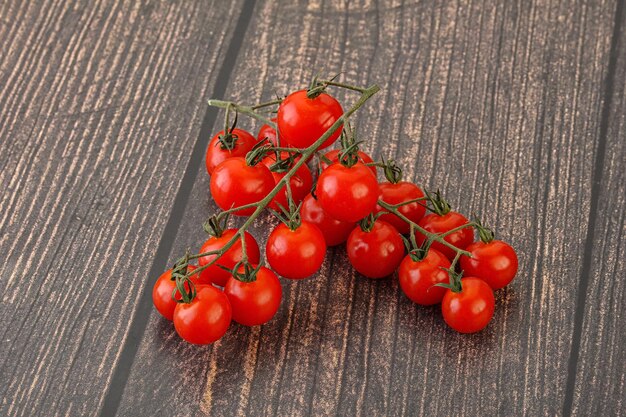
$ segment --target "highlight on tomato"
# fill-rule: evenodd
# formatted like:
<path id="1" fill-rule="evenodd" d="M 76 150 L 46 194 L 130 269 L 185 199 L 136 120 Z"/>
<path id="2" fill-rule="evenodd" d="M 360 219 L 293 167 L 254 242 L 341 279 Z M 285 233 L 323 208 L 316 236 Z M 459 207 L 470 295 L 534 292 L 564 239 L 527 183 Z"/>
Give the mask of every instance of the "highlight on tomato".
<path id="1" fill-rule="evenodd" d="M 437 304 L 441 302 L 447 289 L 436 285 L 448 283 L 448 270 L 451 266 L 450 262 L 447 257 L 435 249 L 431 248 L 425 253 L 421 250 L 411 251 L 402 261 L 398 269 L 398 273 L 399 283 L 402 290 L 407 297 L 417 304 L 427 306 Z"/>
<path id="2" fill-rule="evenodd" d="M 449 287 L 444 296 L 441 304 L 443 317 L 446 323 L 455 330 L 461 333 L 474 333 L 479 331 L 486 327 L 492 319 L 495 307 L 495 300 L 493 291 L 489 285 L 484 281 L 475 277 L 470 277 L 460 278 L 460 275 L 453 274 L 453 284 Z"/>
<path id="3" fill-rule="evenodd" d="M 307 148 L 318 140 L 343 114 L 343 109 L 337 100 L 318 86 L 308 90 L 300 90 L 288 95 L 279 106 L 277 116 L 277 125 L 280 137 L 288 146 L 299 148 Z M 341 134 L 342 129 L 340 125 L 318 149 L 323 149 L 334 143 Z"/>
<path id="4" fill-rule="evenodd" d="M 369 216 L 360 223 L 351 233 L 347 241 L 347 251 L 350 262 L 355 269 L 361 274 L 369 278 L 382 278 L 391 275 L 399 266 L 404 256 L 405 248 L 404 242 L 400 234 L 392 225 L 373 216 Z"/>
<path id="5" fill-rule="evenodd" d="M 474 276 L 483 279 L 494 290 L 500 289 L 506 286 L 512 281 L 516 274 L 518 269 L 518 259 L 515 250 L 508 244 L 500 240 L 496 240 L 493 231 L 484 227 L 478 220 L 473 220 L 477 224 L 480 240 L 467 246 L 465 250 L 471 253 L 471 257 L 463 255 L 460 259 L 460 266 L 464 273 L 469 276 Z"/>
<path id="6" fill-rule="evenodd" d="M 208 174 L 211 175 L 217 166 L 226 159 L 233 157 L 244 157 L 253 148 L 257 141 L 248 131 L 233 127 L 225 134 L 223 130 L 217 133 L 210 141 L 205 155 L 205 163 Z"/>
<path id="7" fill-rule="evenodd" d="M 266 267 L 253 265 L 246 263 L 238 267 L 226 284 L 224 291 L 230 302 L 232 309 L 232 316 L 233 320 L 243 325 L 250 326 L 262 325 L 272 319 L 280 307 L 282 295 L 282 287 L 276 274 Z"/>
<path id="8" fill-rule="evenodd" d="M 321 267 L 325 258 L 326 246 L 323 234 L 317 226 L 307 221 L 300 220 L 292 223 L 288 221 L 280 224 L 270 233 L 266 247 L 266 257 L 271 268 L 280 275 L 289 279 L 304 279 L 316 273 Z"/>
<path id="9" fill-rule="evenodd" d="M 202 345 L 212 343 L 220 339 L 226 332 L 230 324 L 232 317 L 232 311 L 230 303 L 227 296 L 219 289 L 211 285 L 198 285 L 196 288 L 196 296 L 188 303 L 179 303 L 175 308 L 173 316 L 174 327 L 179 336 L 189 343 Z"/>
<path id="10" fill-rule="evenodd" d="M 227 210 L 258 202 L 268 195 L 275 185 L 274 178 L 268 167 L 261 163 L 253 164 L 249 164 L 245 158 L 239 157 L 234 157 L 225 160 L 216 167 L 210 180 L 210 189 L 212 197 L 218 206 L 223 210 Z M 239 216 L 246 216 L 251 214 L 255 211 L 255 207 L 251 207 L 245 209 L 234 211 L 233 214 Z"/>

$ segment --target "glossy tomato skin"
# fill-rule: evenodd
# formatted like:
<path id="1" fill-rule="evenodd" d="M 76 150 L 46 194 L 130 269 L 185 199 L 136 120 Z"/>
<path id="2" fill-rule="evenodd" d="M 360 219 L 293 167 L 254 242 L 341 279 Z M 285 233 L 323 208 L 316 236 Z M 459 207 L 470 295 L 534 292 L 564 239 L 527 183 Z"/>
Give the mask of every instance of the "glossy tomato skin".
<path id="1" fill-rule="evenodd" d="M 291 177 L 289 182 L 293 199 L 296 205 L 303 201 L 304 197 L 310 192 L 313 184 L 313 180 L 311 172 L 307 165 L 305 163 L 297 170 L 295 175 Z M 285 185 L 272 200 L 269 205 L 269 207 L 279 212 L 281 212 L 279 204 L 284 208 L 288 208 L 287 190 Z M 263 159 L 261 162 L 269 168 L 273 164 L 276 162 L 276 156 L 272 153 Z M 274 179 L 275 185 L 285 176 L 286 172 L 271 172 Z M 285 158 L 288 156 L 286 151 L 281 158 Z"/>
<path id="2" fill-rule="evenodd" d="M 301 90 L 290 94 L 283 100 L 278 109 L 277 118 L 277 125 L 281 139 L 290 147 L 305 148 L 311 145 L 327 131 L 343 114 L 343 110 L 338 101 L 327 93 L 323 93 L 314 98 L 307 98 L 307 90 Z M 321 145 L 320 149 L 330 146 L 341 135 L 342 125 Z"/>
<path id="3" fill-rule="evenodd" d="M 316 190 L 318 201 L 325 212 L 337 220 L 355 223 L 374 211 L 380 192 L 377 179 L 367 167 L 361 163 L 357 163 L 351 167 L 347 167 L 339 163 L 334 163 L 321 173 L 318 179 Z"/>
<path id="4" fill-rule="evenodd" d="M 339 162 L 339 154 L 340 150 L 336 149 L 335 150 L 331 150 L 323 155 L 333 163 Z M 358 150 L 358 158 L 360 163 L 366 164 L 374 162 L 372 158 L 366 153 Z M 322 170 L 327 168 L 330 164 L 321 159 L 320 163 Z M 376 166 L 367 166 L 372 172 L 376 177 L 377 175 Z"/>
<path id="5" fill-rule="evenodd" d="M 398 274 L 400 286 L 405 295 L 414 302 L 418 304 L 427 306 L 437 304 L 441 302 L 447 290 L 446 288 L 434 286 L 436 284 L 442 283 L 447 284 L 449 281 L 448 273 L 443 269 L 449 269 L 451 265 L 447 257 L 435 249 L 431 248 L 425 257 L 419 261 L 413 261 L 409 254 L 404 258 L 398 269 Z"/>
<path id="6" fill-rule="evenodd" d="M 234 157 L 244 157 L 253 148 L 257 141 L 249 132 L 241 129 L 235 128 L 232 134 L 237 138 L 235 144 L 234 148 L 230 150 L 226 149 L 222 149 L 219 139 L 219 136 L 224 134 L 224 131 L 221 131 L 213 137 L 209 143 L 205 157 L 205 163 L 208 174 L 211 175 L 214 170 L 220 163 L 229 158 Z"/>
<path id="7" fill-rule="evenodd" d="M 474 333 L 479 331 L 486 327 L 493 317 L 495 302 L 493 291 L 489 285 L 481 279 L 474 277 L 461 278 L 462 292 L 456 293 L 448 289 L 442 300 L 442 311 L 445 322 L 452 328 L 461 333 Z"/>
<path id="8" fill-rule="evenodd" d="M 465 249 L 472 254 L 471 258 L 463 255 L 460 259 L 460 266 L 466 276 L 474 276 L 483 279 L 494 290 L 502 288 L 509 284 L 516 275 L 518 267 L 518 259 L 515 250 L 508 244 L 499 240 L 493 240 L 487 244 L 481 241 L 473 243 Z"/>
<path id="9" fill-rule="evenodd" d="M 268 262 L 272 269 L 282 276 L 289 279 L 302 279 L 311 276 L 319 270 L 323 262 L 326 251 L 326 244 L 322 233 L 317 226 L 306 221 L 302 221 L 300 226 L 295 230 L 291 230 L 284 224 L 279 224 L 271 233 L 268 238 L 266 249 L 266 255 Z"/>
<path id="10" fill-rule="evenodd" d="M 173 292 L 176 287 L 175 281 L 171 279 L 172 275 L 172 271 L 171 269 L 164 272 L 157 280 L 153 288 L 152 295 L 153 303 L 158 312 L 167 320 L 172 321 L 175 307 L 178 303 L 172 299 Z M 198 275 L 194 274 L 190 278 L 194 285 L 198 285 Z M 188 265 L 188 271 L 196 270 L 196 266 Z M 177 292 L 175 297 L 179 300 L 181 299 L 181 295 Z M 188 289 L 187 284 L 186 287 Z"/>
<path id="11" fill-rule="evenodd" d="M 218 266 L 219 265 L 232 269 L 236 263 L 240 262 L 243 254 L 241 241 L 239 238 L 220 258 L 216 263 L 201 271 L 199 280 L 201 284 L 213 284 L 221 286 L 225 286 L 231 274 Z M 225 229 L 220 237 L 212 236 L 206 240 L 199 252 L 202 253 L 220 249 L 237 233 L 238 229 Z M 252 235 L 245 231 L 246 252 L 250 263 L 258 263 L 260 260 L 260 250 L 258 244 Z M 215 258 L 215 254 L 198 258 L 199 265 L 203 266 L 211 262 Z"/>
<path id="12" fill-rule="evenodd" d="M 244 158 L 240 157 L 234 157 L 225 160 L 215 168 L 210 180 L 210 191 L 216 203 L 222 210 L 226 210 L 257 202 L 263 199 L 274 188 L 274 179 L 269 169 L 264 164 L 258 164 L 254 166 L 249 166 Z M 247 216 L 253 213 L 255 209 L 253 207 L 243 210 L 235 211 L 233 214 L 240 216 Z"/>
<path id="13" fill-rule="evenodd" d="M 278 278 L 274 272 L 267 268 L 261 267 L 256 275 L 256 280 L 251 282 L 242 282 L 231 276 L 226 284 L 224 291 L 229 300 L 232 307 L 232 316 L 235 321 L 243 325 L 250 326 L 262 325 L 273 318 L 279 308 L 282 296 L 282 288 Z M 238 272 L 243 272 L 242 266 Z"/>
<path id="14" fill-rule="evenodd" d="M 432 214 L 425 215 L 418 223 L 423 228 L 432 233 L 443 233 L 469 222 L 467 218 L 458 212 L 451 211 L 444 215 Z M 446 241 L 463 250 L 472 243 L 474 239 L 473 227 L 468 227 L 460 230 L 449 235 L 444 238 Z M 455 252 L 451 249 L 438 242 L 433 242 L 431 247 L 439 251 L 451 260 L 455 258 Z M 419 245 L 422 245 L 426 238 L 418 231 L 416 233 L 416 240 Z"/>
<path id="15" fill-rule="evenodd" d="M 352 231 L 347 241 L 347 251 L 350 262 L 357 271 L 368 278 L 382 278 L 391 275 L 397 268 L 401 262 L 404 256 L 404 243 L 399 233 L 393 226 L 379 219 L 375 221 L 370 231 L 363 231 L 359 225 Z"/>
<path id="16" fill-rule="evenodd" d="M 384 182 L 379 185 L 381 193 L 380 199 L 386 203 L 394 205 L 419 198 L 424 197 L 424 193 L 417 185 L 407 182 L 401 181 L 397 183 Z M 415 223 L 418 223 L 424 216 L 426 208 L 419 202 L 414 202 L 398 207 L 399 212 Z M 384 214 L 379 218 L 391 224 L 402 234 L 407 234 L 410 230 L 409 224 L 394 214 Z M 376 206 L 376 212 L 385 211 L 381 206 Z"/>
<path id="17" fill-rule="evenodd" d="M 328 215 L 322 208 L 317 200 L 310 194 L 304 198 L 300 213 L 302 220 L 315 224 L 319 228 L 323 235 L 327 246 L 335 246 L 345 242 L 356 225 L 352 222 L 343 222 L 335 219 Z"/>
<path id="18" fill-rule="evenodd" d="M 259 130 L 257 137 L 257 143 L 263 140 L 267 139 L 274 146 L 279 146 L 277 137 L 276 130 L 268 124 L 263 124 Z M 276 122 L 276 118 L 272 118 L 271 121 Z"/>
<path id="19" fill-rule="evenodd" d="M 232 316 L 232 310 L 227 296 L 219 289 L 210 285 L 202 285 L 197 287 L 196 297 L 189 303 L 181 303 L 176 306 L 174 313 L 173 320 L 176 331 L 187 342 L 200 345 L 213 343 L 222 337 L 226 332 L 230 324 Z"/>

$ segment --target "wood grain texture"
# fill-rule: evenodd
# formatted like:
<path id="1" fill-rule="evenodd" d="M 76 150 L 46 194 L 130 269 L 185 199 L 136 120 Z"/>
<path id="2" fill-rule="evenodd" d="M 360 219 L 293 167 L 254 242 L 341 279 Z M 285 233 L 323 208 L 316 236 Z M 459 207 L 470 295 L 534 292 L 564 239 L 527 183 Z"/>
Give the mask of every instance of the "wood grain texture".
<path id="1" fill-rule="evenodd" d="M 221 46 L 228 42 L 242 2 L 101 1 L 65 2 L 5 1 L 0 3 L 0 202 L 0 250 L 3 260 L 0 269 L 2 343 L 0 347 L 0 415 L 92 415 L 100 406 L 135 309 L 189 157 L 187 149 L 195 143 L 206 106 L 197 98 L 208 95 L 223 57 Z"/>
<path id="2" fill-rule="evenodd" d="M 343 79 L 359 84 L 379 83 L 384 91 L 355 118 L 365 149 L 377 157 L 396 158 L 406 169 L 405 176 L 429 187 L 440 187 L 462 213 L 477 212 L 520 252 L 520 273 L 513 285 L 497 294 L 497 310 L 493 323 L 483 333 L 463 337 L 446 328 L 437 309 L 417 308 L 402 295 L 395 279 L 371 281 L 354 274 L 341 247 L 330 251 L 321 272 L 313 279 L 295 283 L 284 281 L 284 302 L 274 321 L 254 330 L 234 324 L 226 337 L 213 346 L 198 348 L 180 342 L 169 323 L 151 315 L 118 412 L 124 415 L 393 415 L 558 415 L 563 409 L 577 295 L 589 215 L 593 172 L 604 102 L 602 86 L 606 78 L 616 6 L 613 0 L 576 4 L 564 1 L 501 2 L 491 1 L 350 2 L 304 1 L 258 1 L 228 92 L 231 98 L 251 104 L 306 84 L 315 72 L 343 73 Z M 200 168 L 170 260 L 188 248 L 197 249 L 203 240 L 199 225 L 216 208 L 207 198 L 208 178 Z M 612 381 L 598 382 L 583 361 L 583 380 L 605 390 L 601 396 L 577 394 L 576 402 L 585 401 L 584 410 L 601 409 L 600 401 L 616 401 L 623 392 L 623 368 L 615 368 Z M 613 344 L 614 365 L 623 357 L 617 332 L 624 327 L 616 314 L 600 335 Z M 617 299 L 587 313 L 587 327 L 607 309 L 621 309 Z M 604 287 L 605 270 L 598 269 L 590 291 L 621 291 Z M 265 217 L 256 223 L 254 233 L 262 240 L 273 221 Z M 609 225 L 623 222 L 623 195 Z M 607 192 L 623 184 L 623 174 L 614 173 Z M 623 155 L 623 143 L 613 142 L 616 159 Z M 339 91 L 338 96 L 346 103 L 353 95 Z M 617 230 L 613 242 L 623 241 Z M 613 262 L 622 262 L 615 251 Z"/>
<path id="3" fill-rule="evenodd" d="M 626 9 L 623 3 L 615 22 L 621 23 L 617 37 L 614 81 L 609 87 L 609 98 L 604 155 L 598 167 L 599 175 L 593 185 L 597 190 L 597 216 L 593 216 L 594 230 L 590 248 L 591 267 L 587 276 L 588 284 L 582 329 L 572 408 L 572 414 L 582 416 L 591 415 L 614 416 L 623 415 L 626 408 L 626 319 L 624 313 L 626 306 L 626 208 Z"/>

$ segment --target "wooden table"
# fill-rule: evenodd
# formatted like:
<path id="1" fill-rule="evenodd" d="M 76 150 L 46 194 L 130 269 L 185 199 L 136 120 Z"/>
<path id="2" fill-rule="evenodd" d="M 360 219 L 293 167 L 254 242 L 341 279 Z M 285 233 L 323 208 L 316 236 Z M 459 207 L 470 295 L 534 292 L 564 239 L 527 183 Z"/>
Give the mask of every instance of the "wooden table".
<path id="1" fill-rule="evenodd" d="M 624 0 L 568 1 L 296 1 L 28 1 L 10 0 L 0 3 L 0 228 L 1 278 L 0 415 L 247 415 L 468 415 L 624 415 L 626 408 L 626 9 Z M 495 317 L 485 332 L 462 336 L 446 328 L 437 308 L 420 308 L 407 301 L 395 279 L 370 281 L 352 271 L 343 248 L 330 250 L 319 276 L 302 282 L 284 282 L 284 299 L 277 317 L 264 327 L 248 328 L 234 324 L 227 336 L 213 346 L 197 347 L 180 342 L 172 327 L 153 311 L 150 294 L 154 279 L 188 248 L 196 250 L 205 237 L 199 225 L 216 208 L 210 200 L 203 159 L 208 140 L 221 124 L 221 114 L 205 105 L 209 96 L 255 103 L 306 85 L 318 70 L 359 85 L 379 84 L 383 91 L 354 118 L 366 150 L 376 157 L 397 158 L 407 177 L 429 188 L 441 188 L 454 206 L 464 213 L 477 213 L 520 253 L 520 275 L 508 289 L 498 292 Z M 265 216 L 254 225 L 259 239 L 273 220 Z M 338 95 L 346 104 L 356 96 L 340 91 Z M 258 125 L 242 119 L 242 126 L 257 130 Z"/>

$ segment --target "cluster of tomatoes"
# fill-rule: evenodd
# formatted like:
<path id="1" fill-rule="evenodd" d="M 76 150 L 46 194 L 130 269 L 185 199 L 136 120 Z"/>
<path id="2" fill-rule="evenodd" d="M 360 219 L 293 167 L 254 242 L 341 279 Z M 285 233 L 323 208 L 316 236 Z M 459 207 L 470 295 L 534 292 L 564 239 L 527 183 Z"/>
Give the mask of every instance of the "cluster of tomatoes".
<path id="1" fill-rule="evenodd" d="M 263 125 L 256 136 L 233 125 L 216 134 L 209 143 L 206 155 L 206 167 L 209 174 L 211 195 L 223 212 L 211 218 L 205 227 L 210 236 L 195 256 L 189 256 L 159 277 L 152 291 L 155 308 L 167 319 L 173 320 L 176 331 L 186 341 L 197 344 L 213 343 L 224 335 L 232 320 L 247 326 L 260 325 L 270 320 L 278 310 L 283 294 L 278 276 L 293 280 L 304 279 L 315 274 L 321 268 L 328 247 L 345 244 L 350 263 L 363 276 L 375 279 L 387 277 L 397 272 L 401 289 L 414 302 L 421 305 L 441 304 L 444 321 L 458 332 L 469 333 L 479 331 L 489 323 L 494 313 L 494 291 L 507 285 L 516 274 L 518 263 L 514 248 L 495 238 L 490 230 L 452 210 L 439 193 L 424 192 L 415 184 L 402 180 L 401 171 L 393 162 L 374 163 L 371 157 L 360 150 L 350 130 L 338 128 L 321 143 L 322 137 L 344 114 L 338 100 L 319 88 L 294 92 L 280 102 L 274 122 L 278 132 L 269 124 Z M 282 221 L 270 232 L 265 248 L 266 268 L 261 260 L 261 251 L 255 238 L 243 229 L 226 228 L 228 215 L 249 216 L 264 203 Z M 342 149 L 318 152 L 315 160 L 312 152 L 329 147 L 341 137 Z M 386 181 L 379 182 L 376 168 L 382 168 Z M 309 166 L 315 166 L 316 181 Z M 188 264 L 191 259 L 197 259 L 197 265 Z M 480 237 L 475 241 L 475 229 Z"/>

